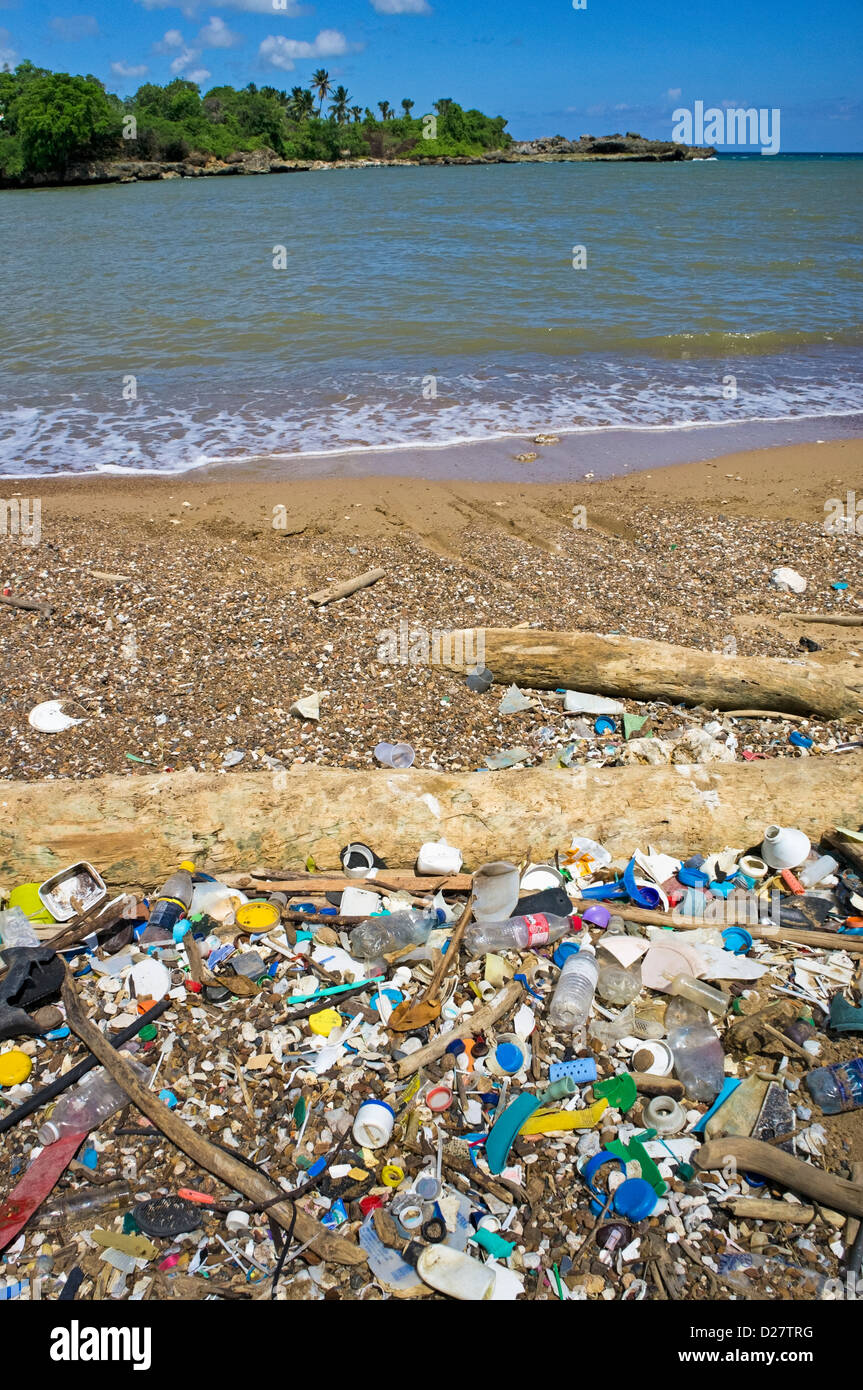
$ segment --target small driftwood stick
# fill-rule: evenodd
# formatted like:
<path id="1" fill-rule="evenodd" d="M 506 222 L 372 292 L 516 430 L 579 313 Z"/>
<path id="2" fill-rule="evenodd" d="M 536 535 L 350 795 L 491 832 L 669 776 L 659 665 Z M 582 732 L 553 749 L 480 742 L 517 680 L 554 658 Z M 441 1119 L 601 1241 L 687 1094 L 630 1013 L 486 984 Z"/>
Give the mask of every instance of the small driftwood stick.
<path id="1" fill-rule="evenodd" d="M 215 1147 L 190 1127 L 141 1084 L 133 1070 L 113 1048 L 108 1040 L 85 1015 L 78 992 L 68 971 L 61 993 L 69 1026 L 128 1095 L 131 1102 L 173 1143 L 202 1168 L 255 1203 L 267 1203 L 279 1195 L 279 1189 L 265 1177 L 232 1156 Z M 330 1232 L 307 1214 L 297 1202 L 296 1210 L 295 1235 L 301 1242 L 312 1241 L 311 1247 L 322 1259 L 345 1265 L 365 1264 L 365 1254 L 359 1246 Z M 268 1208 L 268 1216 L 285 1229 L 290 1229 L 293 1218 L 291 1206 L 286 1201 Z"/>
<path id="2" fill-rule="evenodd" d="M 797 928 L 785 928 L 767 923 L 758 925 L 750 923 L 746 911 L 741 911 L 736 917 L 738 925 L 744 926 L 755 939 L 809 945 L 818 949 L 846 950 L 850 953 L 863 954 L 863 938 L 853 936 L 847 933 L 838 933 Z M 615 900 L 610 900 L 613 911 L 625 920 L 684 931 L 713 926 L 721 928 L 732 924 L 731 918 L 717 922 L 704 918 L 689 917 L 621 905 Z M 586 900 L 577 900 L 574 905 L 577 911 L 595 905 Z M 823 835 L 820 842 L 826 842 Z"/>
<path id="3" fill-rule="evenodd" d="M 682 1100 L 685 1094 L 685 1088 L 683 1082 L 668 1076 L 659 1076 L 651 1073 L 631 1072 L 632 1078 L 636 1085 L 638 1092 L 652 1096 L 668 1096 L 677 1100 Z"/>
<path id="4" fill-rule="evenodd" d="M 448 1032 L 442 1033 L 424 1047 L 400 1060 L 398 1064 L 398 1075 L 401 1080 L 442 1055 L 450 1043 L 458 1039 L 473 1036 L 490 1027 L 511 1011 L 523 993 L 521 982 L 513 982 L 498 996 Z"/>
<path id="5" fill-rule="evenodd" d="M 282 892 L 294 894 L 344 891 L 348 887 L 412 892 L 419 894 L 432 894 L 438 891 L 451 892 L 469 892 L 472 884 L 472 874 L 451 875 L 443 878 L 417 875 L 411 870 L 387 870 L 385 878 L 352 879 L 334 872 L 313 874 L 285 871 L 283 875 L 241 874 L 227 875 L 221 880 L 231 887 Z"/>
<path id="6" fill-rule="evenodd" d="M 736 1162 L 739 1170 L 758 1173 L 776 1183 L 801 1194 L 830 1209 L 863 1218 L 863 1183 L 849 1181 L 835 1176 L 768 1144 L 749 1138 L 729 1137 L 707 1141 L 695 1153 L 694 1162 L 700 1170 L 720 1172 L 731 1158 Z"/>
<path id="7" fill-rule="evenodd" d="M 308 596 L 308 601 L 316 606 L 322 606 L 334 600 L 348 596 L 361 589 L 372 585 L 385 576 L 385 570 L 379 568 L 367 572 L 355 578 L 319 591 Z"/>
<path id="8" fill-rule="evenodd" d="M 797 622 L 808 623 L 816 623 L 843 626 L 854 626 L 863 625 L 863 614 L 855 615 L 817 614 L 786 614 Z"/>
<path id="9" fill-rule="evenodd" d="M 764 1220 L 807 1225 L 815 1218 L 815 1207 L 788 1203 L 782 1200 L 734 1197 L 722 1200 L 722 1205 L 727 1207 L 735 1217 L 742 1219 Z"/>
<path id="10" fill-rule="evenodd" d="M 41 601 L 22 599 L 11 596 L 0 595 L 0 604 L 11 607 L 27 611 L 39 612 L 44 616 L 48 616 L 52 611 L 51 606 L 45 601 Z"/>

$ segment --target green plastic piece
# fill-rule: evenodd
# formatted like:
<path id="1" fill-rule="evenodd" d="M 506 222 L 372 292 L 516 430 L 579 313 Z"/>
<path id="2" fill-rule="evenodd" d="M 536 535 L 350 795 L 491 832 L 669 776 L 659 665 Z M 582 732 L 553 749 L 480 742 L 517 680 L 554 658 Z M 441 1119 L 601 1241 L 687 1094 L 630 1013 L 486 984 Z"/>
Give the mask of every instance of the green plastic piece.
<path id="1" fill-rule="evenodd" d="M 683 1181 L 689 1183 L 695 1176 L 695 1170 L 693 1166 L 687 1163 L 679 1163 L 675 1174 Z"/>
<path id="2" fill-rule="evenodd" d="M 553 1083 L 542 1093 L 537 1095 L 529 1092 L 523 1092 L 513 1100 L 492 1127 L 485 1144 L 486 1155 L 491 1173 L 499 1175 L 504 1169 L 509 1151 L 518 1133 L 524 1124 L 539 1108 L 552 1102 L 573 1095 L 577 1089 L 572 1077 L 565 1076 Z"/>
<path id="3" fill-rule="evenodd" d="M 610 1107 L 625 1112 L 633 1106 L 637 1099 L 637 1086 L 632 1076 L 627 1071 L 601 1082 L 592 1084 L 594 1095 L 608 1100 Z"/>
<path id="4" fill-rule="evenodd" d="M 508 1259 L 515 1247 L 516 1242 L 506 1240 L 496 1232 L 481 1228 L 471 1237 L 471 1241 L 476 1243 L 484 1249 L 495 1258 Z"/>
<path id="5" fill-rule="evenodd" d="M 627 1163 L 635 1160 L 640 1164 L 642 1178 L 649 1183 L 659 1197 L 663 1196 L 667 1189 L 667 1185 L 664 1181 L 655 1162 L 649 1157 L 640 1139 L 653 1139 L 657 1131 L 649 1130 L 640 1136 L 632 1139 L 627 1145 L 618 1140 L 614 1140 L 605 1145 L 606 1150 Z"/>
<path id="6" fill-rule="evenodd" d="M 647 720 L 647 716 L 638 716 L 627 713 L 623 713 L 623 726 L 624 738 L 627 740 L 635 733 L 641 730 Z"/>
<path id="7" fill-rule="evenodd" d="M 143 1041 L 150 1041 L 156 1038 L 158 1034 L 157 1026 L 151 1023 L 141 1028 L 138 1037 Z"/>

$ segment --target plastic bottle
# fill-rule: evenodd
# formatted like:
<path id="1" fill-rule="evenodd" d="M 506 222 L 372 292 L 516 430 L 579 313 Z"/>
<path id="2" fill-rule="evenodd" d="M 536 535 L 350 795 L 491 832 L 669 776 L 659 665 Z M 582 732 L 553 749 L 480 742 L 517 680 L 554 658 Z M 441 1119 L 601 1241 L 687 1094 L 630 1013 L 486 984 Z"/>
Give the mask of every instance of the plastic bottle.
<path id="1" fill-rule="evenodd" d="M 524 950 L 530 947 L 553 943 L 580 929 L 580 919 L 568 916 L 564 917 L 551 914 L 530 914 L 497 921 L 474 923 L 465 931 L 464 942 L 466 950 L 474 957 L 505 950 Z"/>
<path id="2" fill-rule="evenodd" d="M 39 1142 L 43 1145 L 54 1143 L 65 1134 L 90 1131 L 98 1126 L 129 1103 L 127 1094 L 108 1074 L 103 1067 L 99 1067 L 82 1079 L 82 1081 L 58 1100 L 51 1117 L 38 1131 Z M 131 1065 L 141 1080 L 149 1080 L 150 1071 L 128 1053 L 124 1052 L 120 1055 Z"/>
<path id="3" fill-rule="evenodd" d="M 641 981 L 638 974 L 622 967 L 618 962 L 604 962 L 599 967 L 597 991 L 602 1000 L 614 1006 L 623 1007 L 633 1001 L 641 991 Z"/>
<path id="4" fill-rule="evenodd" d="M 692 976 L 682 973 L 674 977 L 668 991 L 674 996 L 680 996 L 692 1003 L 718 1014 L 724 1014 L 730 1006 L 730 995 L 727 994 Z"/>
<path id="5" fill-rule="evenodd" d="M 159 929 L 170 935 L 175 924 L 186 915 L 191 905 L 194 888 L 191 873 L 186 869 L 181 869 L 172 874 L 164 885 L 150 914 L 148 928 L 155 931 Z"/>
<path id="6" fill-rule="evenodd" d="M 684 1085 L 687 1097 L 710 1104 L 720 1092 L 724 1078 L 724 1053 L 720 1039 L 711 1027 L 690 1025 L 672 1031 L 668 1036 L 668 1043 L 673 1053 L 675 1074 Z"/>
<path id="7" fill-rule="evenodd" d="M 0 946 L 9 948 L 20 947 L 37 947 L 41 944 L 40 939 L 36 933 L 30 920 L 19 906 L 15 906 L 0 913 Z"/>
<path id="8" fill-rule="evenodd" d="M 88 1189 L 52 1199 L 43 1205 L 33 1223 L 39 1228 L 46 1229 L 61 1225 L 71 1227 L 89 1222 L 94 1215 L 118 1211 L 133 1200 L 129 1183 L 121 1181 L 101 1187 Z"/>
<path id="9" fill-rule="evenodd" d="M 863 1108 L 863 1057 L 811 1070 L 805 1079 L 806 1087 L 824 1114 L 833 1114 Z"/>
<path id="10" fill-rule="evenodd" d="M 562 968 L 549 1008 L 549 1022 L 553 1027 L 567 1031 L 574 1031 L 584 1028 L 587 1022 L 597 983 L 598 969 L 593 946 L 586 942 L 578 952 L 567 957 Z"/>
<path id="11" fill-rule="evenodd" d="M 839 868 L 838 860 L 829 855 L 823 855 L 812 861 L 808 861 L 799 872 L 798 877 L 800 883 L 805 887 L 813 887 L 837 872 Z"/>
<path id="12" fill-rule="evenodd" d="M 422 912 L 411 910 L 368 918 L 352 930 L 350 940 L 350 953 L 359 960 L 380 960 L 384 954 L 398 950 L 406 946 L 423 944 L 440 921 L 436 908 Z"/>

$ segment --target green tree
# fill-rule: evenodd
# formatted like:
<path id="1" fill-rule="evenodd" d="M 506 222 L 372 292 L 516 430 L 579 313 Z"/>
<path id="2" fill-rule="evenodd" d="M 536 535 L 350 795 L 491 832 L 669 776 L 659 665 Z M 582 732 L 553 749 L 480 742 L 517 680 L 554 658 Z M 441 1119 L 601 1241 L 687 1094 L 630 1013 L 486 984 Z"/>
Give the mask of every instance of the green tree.
<path id="1" fill-rule="evenodd" d="M 415 101 L 408 99 L 401 99 L 401 105 L 406 119 L 410 119 L 411 112 L 415 105 Z"/>
<path id="2" fill-rule="evenodd" d="M 382 101 L 377 103 L 379 109 L 381 113 L 381 119 L 385 122 L 392 116 L 392 109 L 388 101 Z"/>
<path id="3" fill-rule="evenodd" d="M 92 79 L 59 73 L 27 77 L 12 104 L 13 126 L 21 141 L 21 149 L 28 169 L 41 171 L 64 170 L 72 159 L 102 156 L 118 149 L 122 133 L 122 122 L 100 83 Z"/>
<path id="4" fill-rule="evenodd" d="M 308 120 L 314 109 L 314 98 L 311 91 L 298 86 L 293 88 L 288 103 L 288 111 L 292 119 L 301 122 Z"/>
<path id="5" fill-rule="evenodd" d="M 332 90 L 332 85 L 327 71 L 323 69 L 319 69 L 312 76 L 311 85 L 313 91 L 317 93 L 319 99 L 318 116 L 321 113 L 324 100 Z"/>
<path id="6" fill-rule="evenodd" d="M 354 123 L 360 123 L 363 115 L 362 107 L 355 105 L 350 108 L 350 113 L 353 119 Z"/>
<path id="7" fill-rule="evenodd" d="M 346 87 L 339 85 L 333 93 L 333 101 L 330 107 L 330 115 L 335 118 L 338 123 L 342 124 L 347 120 L 348 108 L 348 104 L 350 97 Z"/>

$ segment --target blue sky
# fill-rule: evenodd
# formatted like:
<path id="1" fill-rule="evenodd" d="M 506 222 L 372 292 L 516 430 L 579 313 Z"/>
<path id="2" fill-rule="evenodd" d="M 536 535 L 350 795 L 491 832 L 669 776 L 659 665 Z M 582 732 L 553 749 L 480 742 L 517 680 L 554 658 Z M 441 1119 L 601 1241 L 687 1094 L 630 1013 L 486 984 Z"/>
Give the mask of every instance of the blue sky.
<path id="1" fill-rule="evenodd" d="M 0 0 L 0 64 L 26 58 L 56 70 L 94 74 L 124 96 L 146 80 L 166 82 L 178 73 L 200 82 L 203 90 L 220 83 L 290 86 L 307 83 L 312 71 L 323 65 L 360 106 L 412 97 L 420 114 L 442 95 L 508 118 L 515 138 L 633 130 L 652 137 L 671 138 L 672 111 L 695 103 L 781 109 L 782 150 L 863 150 L 863 108 L 859 77 L 863 61 L 863 5 L 857 0 L 814 6 L 807 0 L 726 0 L 722 5 L 683 7 L 665 0 L 587 0 L 584 9 L 567 0 L 373 0 L 80 0 Z"/>

